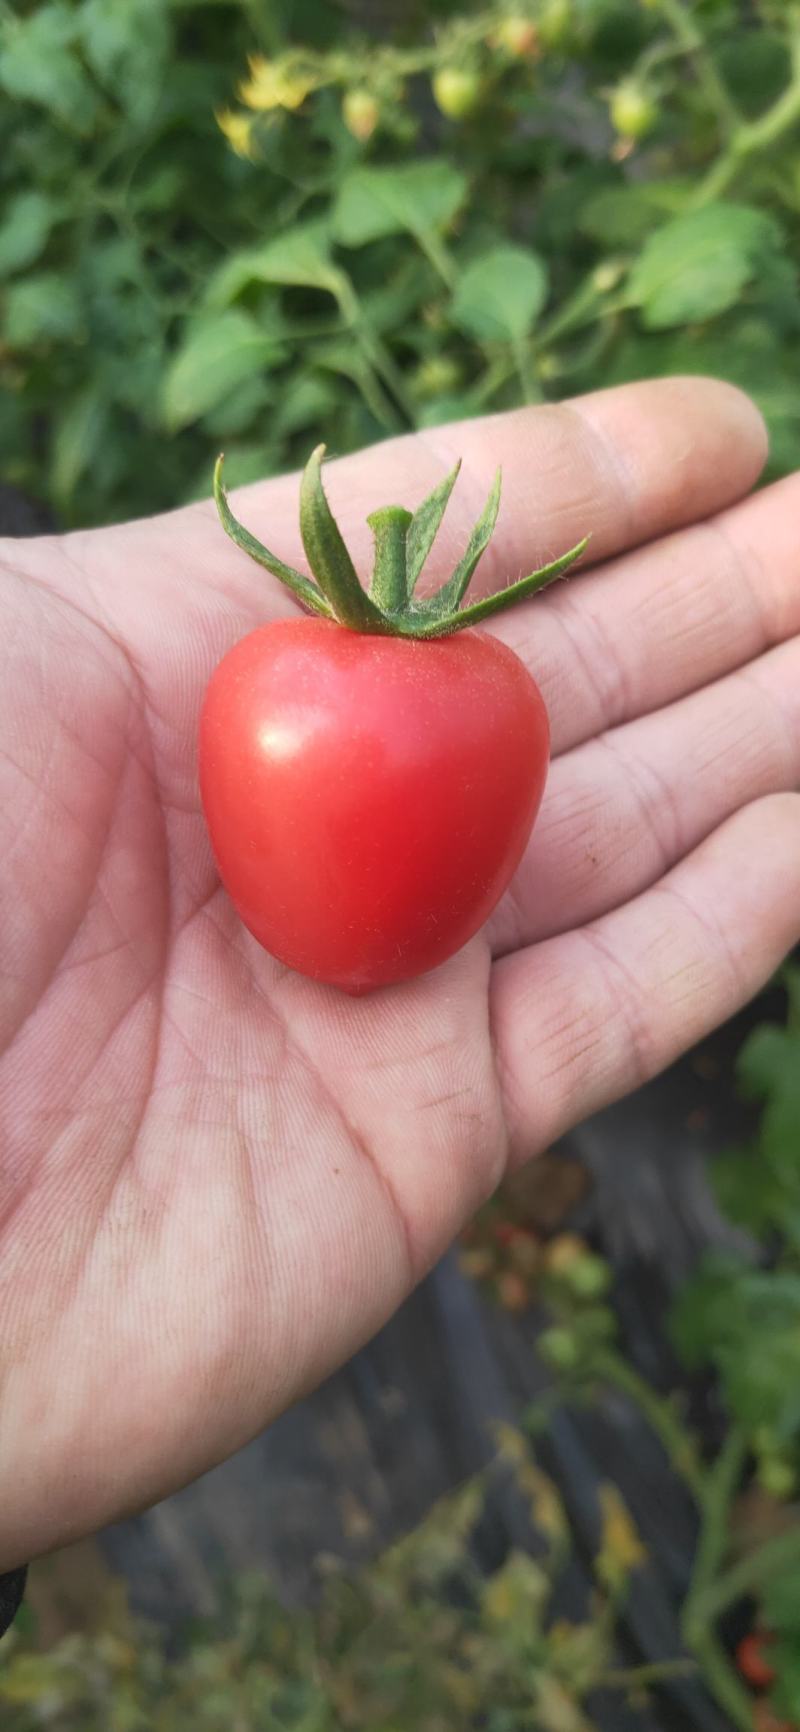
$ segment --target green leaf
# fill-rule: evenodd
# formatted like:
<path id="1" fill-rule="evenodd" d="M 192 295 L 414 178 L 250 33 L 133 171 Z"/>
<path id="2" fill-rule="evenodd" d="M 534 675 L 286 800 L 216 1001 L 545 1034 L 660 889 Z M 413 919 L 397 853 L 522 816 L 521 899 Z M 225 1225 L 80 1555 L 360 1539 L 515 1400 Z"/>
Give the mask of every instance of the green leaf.
<path id="1" fill-rule="evenodd" d="M 529 335 L 545 303 L 547 295 L 547 272 L 544 262 L 535 254 L 515 246 L 496 248 L 473 261 L 461 274 L 454 293 L 451 312 L 454 322 L 469 335 L 480 341 L 507 341 L 519 344 Z"/>
<path id="2" fill-rule="evenodd" d="M 752 1032 L 743 1045 L 737 1059 L 737 1077 L 742 1089 L 753 1098 L 767 1097 L 786 1083 L 792 1084 L 798 1067 L 796 1046 L 787 1030 L 775 1024 L 763 1024 Z"/>
<path id="3" fill-rule="evenodd" d="M 69 504 L 78 481 L 89 469 L 108 428 L 109 408 L 104 392 L 98 380 L 92 379 L 74 399 L 58 423 L 54 437 L 51 478 L 54 492 L 60 503 Z"/>
<path id="4" fill-rule="evenodd" d="M 432 491 L 413 514 L 407 537 L 407 576 L 409 595 L 413 592 L 442 521 L 444 513 L 461 467 L 460 458 L 453 469 Z"/>
<path id="5" fill-rule="evenodd" d="M 416 419 L 416 425 L 418 429 L 429 427 L 435 428 L 447 423 L 471 418 L 480 413 L 484 405 L 467 393 L 459 392 L 433 397 L 418 408 Z"/>
<path id="6" fill-rule="evenodd" d="M 202 430 L 216 441 L 226 441 L 244 433 L 252 426 L 257 424 L 263 435 L 265 425 L 273 432 L 273 417 L 271 408 L 276 392 L 274 381 L 257 372 L 243 379 L 201 419 Z M 230 481 L 230 462 L 226 473 L 229 486 L 241 485 L 239 481 Z M 226 459 L 232 455 L 226 442 Z M 270 409 L 269 418 L 265 412 L 269 405 Z"/>
<path id="7" fill-rule="evenodd" d="M 677 179 L 661 179 L 651 183 L 633 183 L 601 190 L 588 197 L 579 214 L 578 225 L 581 231 L 604 247 L 632 247 L 645 239 L 662 221 L 665 215 L 680 211 L 691 191 L 691 183 Z"/>
<path id="8" fill-rule="evenodd" d="M 208 286 L 206 300 L 210 307 L 226 307 L 254 282 L 282 286 L 314 288 L 326 291 L 339 298 L 344 277 L 330 256 L 328 227 L 323 221 L 293 227 L 284 235 L 263 245 L 234 253 L 214 276 Z"/>
<path id="9" fill-rule="evenodd" d="M 0 230 L 0 276 L 5 277 L 27 267 L 36 260 L 44 248 L 60 207 L 50 195 L 40 190 L 21 191 L 8 202 Z"/>
<path id="10" fill-rule="evenodd" d="M 769 1657 L 776 1674 L 776 1681 L 770 1699 L 776 1711 L 775 1724 L 779 1727 L 788 1723 L 781 1716 L 791 1716 L 789 1723 L 796 1723 L 800 1712 L 800 1638 L 797 1615 L 798 1599 L 794 1599 L 794 1620 L 786 1625 L 783 1632 L 769 1649 Z M 800 1582 L 800 1572 L 795 1568 L 789 1580 L 783 1577 L 781 1606 L 785 1606 L 792 1591 L 796 1596 Z M 778 1628 L 771 1614 L 775 1595 L 774 1591 L 763 1600 L 765 1614 L 769 1616 L 769 1629 L 774 1631 Z"/>
<path id="11" fill-rule="evenodd" d="M 27 18 L 5 17 L 0 35 L 0 84 L 11 97 L 36 103 L 78 133 L 89 134 L 97 109 L 97 97 L 75 49 L 79 28 L 77 11 L 59 0 L 52 4 L 37 7 Z"/>
<path id="12" fill-rule="evenodd" d="M 83 315 L 75 281 L 54 272 L 43 272 L 12 284 L 7 291 L 3 327 L 5 340 L 11 349 L 24 349 L 42 342 L 78 340 L 84 336 Z"/>
<path id="13" fill-rule="evenodd" d="M 787 37 L 766 29 L 758 31 L 748 30 L 721 36 L 715 55 L 718 67 L 737 105 L 745 115 L 753 119 L 776 101 L 791 81 L 791 58 Z"/>
<path id="14" fill-rule="evenodd" d="M 333 213 L 334 236 L 343 246 L 356 247 L 385 236 L 405 231 L 416 235 L 445 228 L 464 201 L 469 186 L 465 175 L 446 161 L 438 158 L 397 167 L 365 166 L 353 170 L 342 182 Z"/>
<path id="15" fill-rule="evenodd" d="M 743 1288 L 743 1281 L 750 1268 L 744 1260 L 727 1253 L 707 1253 L 698 1271 L 680 1290 L 673 1306 L 670 1321 L 670 1334 L 686 1366 L 691 1370 L 706 1364 L 741 1308 L 735 1303 Z"/>
<path id="16" fill-rule="evenodd" d="M 322 426 L 339 411 L 342 396 L 332 381 L 324 376 L 312 372 L 308 364 L 301 361 L 297 373 L 282 384 L 279 399 L 272 416 L 273 428 L 281 437 L 287 437 L 302 429 Z"/>
<path id="17" fill-rule="evenodd" d="M 162 0 L 82 0 L 78 11 L 83 55 L 99 83 L 138 125 L 144 124 L 151 118 L 159 101 L 169 42 L 167 10 Z"/>
<path id="18" fill-rule="evenodd" d="M 730 1221 L 757 1235 L 765 1234 L 783 1215 L 786 1200 L 784 1190 L 776 1181 L 774 1175 L 765 1170 L 765 1165 L 755 1150 L 745 1147 L 727 1151 L 716 1158 L 711 1167 L 711 1182 L 719 1206 Z"/>
<path id="19" fill-rule="evenodd" d="M 682 1290 L 673 1314 L 672 1329 L 678 1348 L 689 1368 L 710 1362 L 720 1375 L 725 1399 L 734 1416 L 751 1430 L 766 1426 L 786 1440 L 800 1422 L 800 1275 L 786 1269 L 762 1271 L 750 1268 L 745 1262 L 713 1254 L 706 1257 L 697 1275 Z"/>
<path id="20" fill-rule="evenodd" d="M 798 1606 L 800 1602 L 800 1563 L 794 1562 L 777 1571 L 764 1581 L 761 1592 L 765 1621 L 768 1628 L 777 1632 L 783 1632 L 797 1640 L 798 1630 Z M 797 1706 L 800 1711 L 800 1699 Z"/>
<path id="21" fill-rule="evenodd" d="M 183 344 L 173 359 L 165 377 L 162 398 L 163 417 L 167 426 L 174 431 L 188 425 L 207 413 L 226 398 L 234 389 L 268 366 L 278 352 L 273 338 L 249 315 L 237 308 L 200 316 L 185 329 Z"/>
<path id="22" fill-rule="evenodd" d="M 747 206 L 719 203 L 678 217 L 648 239 L 629 276 L 628 287 L 631 303 L 640 307 L 644 326 L 654 330 L 708 319 L 736 305 L 744 288 L 758 274 L 765 256 L 781 250 L 781 232 L 773 217 Z"/>
<path id="23" fill-rule="evenodd" d="M 800 466 L 800 398 L 793 382 L 800 363 L 796 347 L 781 342 L 774 329 L 763 319 L 749 316 L 734 320 L 723 319 L 716 325 L 672 331 L 646 333 L 632 328 L 604 362 L 601 380 L 595 381 L 606 385 L 679 373 L 711 375 L 729 380 L 750 394 L 766 418 L 770 436 L 770 473 L 780 475 Z"/>
<path id="24" fill-rule="evenodd" d="M 482 1594 L 482 1610 L 490 1629 L 497 1627 L 501 1633 L 527 1627 L 534 1627 L 546 1608 L 551 1587 L 546 1570 L 541 1563 L 521 1550 L 512 1549 L 501 1567 L 488 1578 Z"/>

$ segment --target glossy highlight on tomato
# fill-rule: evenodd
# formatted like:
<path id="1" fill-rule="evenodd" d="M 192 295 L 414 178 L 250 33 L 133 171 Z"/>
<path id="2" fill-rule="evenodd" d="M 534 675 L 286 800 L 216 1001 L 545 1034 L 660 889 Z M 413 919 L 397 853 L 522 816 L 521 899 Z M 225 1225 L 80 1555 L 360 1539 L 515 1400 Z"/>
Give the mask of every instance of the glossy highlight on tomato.
<path id="1" fill-rule="evenodd" d="M 297 617 L 265 625 L 234 645 L 213 674 L 202 710 L 199 749 L 201 795 L 219 874 L 244 924 L 273 957 L 308 976 L 355 993 L 417 976 L 453 955 L 479 930 L 503 893 L 522 857 L 544 789 L 549 755 L 548 713 L 535 682 L 511 649 L 479 630 L 425 640 L 357 632 L 321 618 Z"/>

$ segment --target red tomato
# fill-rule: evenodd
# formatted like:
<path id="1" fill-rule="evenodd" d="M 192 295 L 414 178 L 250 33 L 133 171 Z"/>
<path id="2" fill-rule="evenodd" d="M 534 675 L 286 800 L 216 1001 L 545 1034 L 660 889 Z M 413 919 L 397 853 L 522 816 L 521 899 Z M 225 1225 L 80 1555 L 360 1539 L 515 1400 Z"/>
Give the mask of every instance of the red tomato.
<path id="1" fill-rule="evenodd" d="M 736 1659 L 737 1667 L 742 1677 L 756 1689 L 767 1689 L 774 1683 L 776 1674 L 765 1652 L 771 1639 L 768 1633 L 755 1631 L 745 1636 L 739 1643 L 736 1650 Z"/>
<path id="2" fill-rule="evenodd" d="M 245 925 L 272 955 L 305 975 L 355 992 L 417 976 L 453 955 L 485 923 L 520 861 L 543 793 L 549 755 L 549 722 L 539 690 L 515 653 L 490 636 L 476 630 L 426 641 L 362 634 L 318 618 L 298 617 L 264 626 L 239 642 L 217 667 L 206 694 L 200 727 L 200 779 L 203 804 L 221 878 Z"/>
<path id="3" fill-rule="evenodd" d="M 754 1732 L 799 1732 L 797 1722 L 792 1722 L 777 1715 L 767 1703 L 757 1702 L 754 1708 Z"/>

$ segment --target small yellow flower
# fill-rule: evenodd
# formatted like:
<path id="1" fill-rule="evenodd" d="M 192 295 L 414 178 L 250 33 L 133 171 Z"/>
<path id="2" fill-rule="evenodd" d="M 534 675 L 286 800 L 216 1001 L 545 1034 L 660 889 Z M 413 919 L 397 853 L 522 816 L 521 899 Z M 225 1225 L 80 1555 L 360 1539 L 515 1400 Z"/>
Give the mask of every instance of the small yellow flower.
<path id="1" fill-rule="evenodd" d="M 249 56 L 250 76 L 239 88 L 239 97 L 251 109 L 262 111 L 277 108 L 292 110 L 298 109 L 318 81 L 315 74 L 307 70 L 291 70 L 289 66 L 278 61 L 270 61 L 262 56 Z"/>
<path id="2" fill-rule="evenodd" d="M 253 122 L 249 116 L 229 110 L 217 111 L 216 117 L 217 123 L 236 154 L 249 160 L 254 159 Z"/>

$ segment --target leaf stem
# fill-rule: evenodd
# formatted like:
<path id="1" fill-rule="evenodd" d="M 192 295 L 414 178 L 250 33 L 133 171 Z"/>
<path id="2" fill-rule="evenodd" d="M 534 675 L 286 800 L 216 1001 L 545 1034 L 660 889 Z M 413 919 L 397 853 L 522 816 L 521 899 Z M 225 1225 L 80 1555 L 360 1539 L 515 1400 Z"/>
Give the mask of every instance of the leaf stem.
<path id="1" fill-rule="evenodd" d="M 436 230 L 416 226 L 413 231 L 414 237 L 429 262 L 448 289 L 452 290 L 457 280 L 457 270 L 448 250 Z"/>
<path id="2" fill-rule="evenodd" d="M 732 1425 L 716 1459 L 705 1475 L 699 1498 L 702 1522 L 689 1592 L 684 1608 L 684 1628 L 688 1638 L 696 1624 L 696 1607 L 715 1575 L 728 1544 L 728 1523 L 731 1501 L 740 1482 L 748 1450 L 746 1438 L 738 1426 Z"/>
<path id="3" fill-rule="evenodd" d="M 674 1678 L 696 1675 L 698 1669 L 696 1659 L 678 1657 L 673 1659 L 643 1663 L 637 1666 L 610 1670 L 602 1675 L 592 1687 L 597 1690 L 620 1690 L 631 1691 Z"/>
<path id="4" fill-rule="evenodd" d="M 513 353 L 516 371 L 519 379 L 524 401 L 528 404 L 540 402 L 543 394 L 533 371 L 530 351 L 528 345 L 524 340 L 516 339 L 513 343 Z"/>
<path id="5" fill-rule="evenodd" d="M 697 1636 L 691 1645 L 710 1693 L 729 1716 L 733 1727 L 738 1728 L 740 1732 L 753 1732 L 753 1698 L 743 1686 L 729 1664 L 725 1650 L 713 1632 L 709 1630 Z"/>
<path id="6" fill-rule="evenodd" d="M 698 1503 L 702 1502 L 705 1489 L 705 1478 L 693 1438 L 676 1414 L 672 1401 L 659 1395 L 635 1369 L 617 1353 L 607 1350 L 599 1356 L 595 1364 L 598 1375 L 614 1385 L 638 1407 L 660 1440 L 674 1470 L 679 1474 Z"/>
<path id="7" fill-rule="evenodd" d="M 726 191 L 744 163 L 770 146 L 800 120 L 800 21 L 794 20 L 791 37 L 792 76 L 789 84 L 765 114 L 751 122 L 740 122 L 732 136 L 728 147 L 708 172 L 691 203 L 695 208 L 699 208 L 719 197 Z"/>

